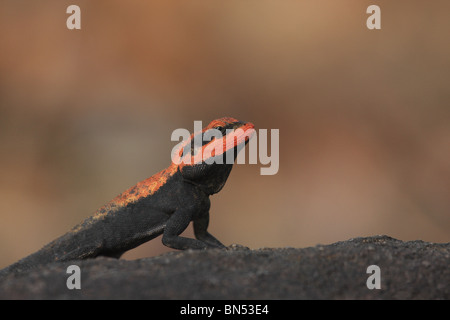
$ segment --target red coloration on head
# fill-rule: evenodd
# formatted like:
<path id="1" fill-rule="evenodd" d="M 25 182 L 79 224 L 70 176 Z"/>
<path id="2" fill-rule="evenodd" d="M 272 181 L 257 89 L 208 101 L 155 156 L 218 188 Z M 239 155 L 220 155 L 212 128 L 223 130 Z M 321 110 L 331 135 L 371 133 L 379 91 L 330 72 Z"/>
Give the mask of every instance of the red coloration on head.
<path id="1" fill-rule="evenodd" d="M 100 219 L 102 217 L 108 212 L 124 207 L 131 203 L 135 202 L 142 198 L 149 196 L 155 193 L 160 187 L 164 185 L 171 176 L 176 173 L 179 167 L 184 167 L 184 163 L 177 165 L 172 162 L 170 166 L 167 168 L 149 178 L 138 183 L 113 199 L 109 203 L 97 210 L 94 218 Z M 254 125 L 251 123 L 240 123 L 239 120 L 229 117 L 225 117 L 213 121 L 201 131 L 205 132 L 208 130 L 219 127 L 224 127 L 233 123 L 239 123 L 239 129 L 238 134 L 234 135 L 235 139 L 225 139 L 225 137 L 219 139 L 215 139 L 205 147 L 209 145 L 212 146 L 222 144 L 223 148 L 223 151 L 214 155 L 219 155 L 233 147 L 250 139 L 254 132 Z M 181 157 L 183 149 L 186 144 L 190 144 L 196 133 L 194 131 L 189 140 L 182 144 L 179 154 Z M 193 161 L 192 164 L 198 163 L 197 161 Z"/>
<path id="2" fill-rule="evenodd" d="M 254 126 L 252 123 L 246 123 L 238 128 L 234 131 L 228 134 L 220 139 L 216 139 L 207 145 L 205 149 L 214 150 L 211 154 L 211 156 L 218 156 L 235 147 L 249 140 L 255 133 Z M 215 148 L 218 148 L 219 152 L 215 152 Z"/>
<path id="3" fill-rule="evenodd" d="M 236 124 L 235 131 L 219 139 L 215 139 L 209 143 L 206 144 L 202 147 L 200 152 L 193 156 L 189 154 L 183 155 L 184 147 L 190 144 L 196 135 L 200 134 L 200 132 L 195 132 L 191 134 L 190 139 L 182 143 L 177 154 L 179 158 L 177 160 L 180 167 L 187 165 L 198 164 L 205 160 L 201 158 L 207 148 L 211 152 L 211 156 L 216 156 L 220 155 L 234 147 L 249 140 L 255 132 L 253 124 L 249 122 L 245 123 L 231 117 L 225 117 L 211 121 L 209 125 L 202 129 L 201 133 L 205 133 L 208 130 L 226 126 L 232 124 Z M 216 149 L 220 151 L 216 153 Z"/>
<path id="4" fill-rule="evenodd" d="M 236 119 L 231 117 L 225 117 L 218 119 L 214 120 L 206 127 L 202 130 L 202 132 L 206 132 L 207 130 L 215 128 L 221 126 L 225 126 L 228 124 L 236 122 L 238 122 L 240 121 Z"/>

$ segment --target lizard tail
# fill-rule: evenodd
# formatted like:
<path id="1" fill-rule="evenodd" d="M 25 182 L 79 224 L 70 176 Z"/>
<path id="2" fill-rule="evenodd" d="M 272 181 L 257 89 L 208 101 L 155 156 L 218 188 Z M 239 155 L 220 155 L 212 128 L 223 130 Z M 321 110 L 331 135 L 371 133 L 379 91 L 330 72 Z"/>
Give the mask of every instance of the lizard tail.
<path id="1" fill-rule="evenodd" d="M 0 280 L 11 274 L 18 274 L 37 269 L 44 265 L 55 262 L 66 262 L 66 261 L 92 258 L 98 255 L 98 247 L 87 241 L 82 241 L 79 239 L 80 233 L 75 236 L 71 231 L 46 245 L 41 249 L 8 266 L 0 271 Z M 81 246 L 80 243 L 88 243 L 88 246 Z"/>

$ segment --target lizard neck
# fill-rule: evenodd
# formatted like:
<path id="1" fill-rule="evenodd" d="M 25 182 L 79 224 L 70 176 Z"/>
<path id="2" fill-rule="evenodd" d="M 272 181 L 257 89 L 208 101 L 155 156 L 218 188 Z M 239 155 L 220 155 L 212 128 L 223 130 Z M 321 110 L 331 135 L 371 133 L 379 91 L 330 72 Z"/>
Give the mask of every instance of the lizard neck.
<path id="1" fill-rule="evenodd" d="M 208 196 L 217 193 L 222 189 L 225 184 L 232 169 L 233 164 L 229 164 L 211 165 L 204 164 L 188 167 L 184 167 L 182 176 L 184 181 L 195 186 Z"/>
<path id="2" fill-rule="evenodd" d="M 210 192 L 207 188 L 200 184 L 193 181 L 188 180 L 183 178 L 183 182 L 184 182 L 193 186 L 202 193 L 208 197 L 212 194 Z"/>

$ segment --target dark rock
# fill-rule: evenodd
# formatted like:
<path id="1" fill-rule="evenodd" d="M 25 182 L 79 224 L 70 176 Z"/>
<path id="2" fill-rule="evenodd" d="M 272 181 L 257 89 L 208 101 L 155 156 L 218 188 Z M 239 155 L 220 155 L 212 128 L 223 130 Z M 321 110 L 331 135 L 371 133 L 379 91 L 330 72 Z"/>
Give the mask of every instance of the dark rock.
<path id="1" fill-rule="evenodd" d="M 210 299 L 450 299 L 450 244 L 437 244 L 420 241 L 404 242 L 385 236 L 364 237 L 330 244 L 301 249 L 293 248 L 266 248 L 253 250 L 237 245 L 230 246 L 227 250 L 184 251 L 167 253 L 159 256 L 131 261 L 103 258 L 65 263 L 53 263 L 25 274 L 9 276 L 0 281 L 0 299 Z M 81 289 L 68 290 L 66 280 L 71 275 L 66 273 L 67 267 L 74 264 L 81 268 Z M 366 282 L 371 274 L 365 273 L 369 265 L 378 265 L 381 271 L 381 289 L 368 289 Z"/>

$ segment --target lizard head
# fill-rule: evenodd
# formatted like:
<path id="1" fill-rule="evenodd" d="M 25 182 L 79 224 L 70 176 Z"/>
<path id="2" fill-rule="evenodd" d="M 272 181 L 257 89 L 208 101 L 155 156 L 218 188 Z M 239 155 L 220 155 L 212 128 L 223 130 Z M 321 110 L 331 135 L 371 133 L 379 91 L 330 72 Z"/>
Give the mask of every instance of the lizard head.
<path id="1" fill-rule="evenodd" d="M 239 152 L 248 142 L 255 133 L 254 127 L 253 123 L 240 121 L 234 118 L 228 117 L 214 120 L 199 132 L 194 132 L 190 137 L 190 139 L 184 142 L 176 153 L 181 163 L 178 166 L 185 180 L 199 186 L 206 192 L 210 194 L 216 193 L 220 191 L 224 185 L 232 168 L 232 166 Z"/>

